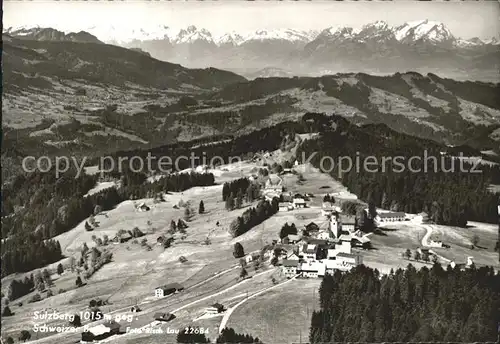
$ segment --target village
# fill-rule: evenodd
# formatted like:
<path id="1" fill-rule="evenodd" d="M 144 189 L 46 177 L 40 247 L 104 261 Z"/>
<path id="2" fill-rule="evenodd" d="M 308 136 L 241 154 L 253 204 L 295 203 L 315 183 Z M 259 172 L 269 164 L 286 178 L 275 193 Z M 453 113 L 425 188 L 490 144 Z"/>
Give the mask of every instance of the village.
<path id="1" fill-rule="evenodd" d="M 310 312 L 301 315 L 301 327 L 286 334 L 276 332 L 294 322 L 288 317 L 274 318 L 269 307 L 315 308 L 317 301 L 315 291 L 326 274 L 334 275 L 337 270 L 344 273 L 362 264 L 377 269 L 383 274 L 389 274 L 391 269 L 403 268 L 410 263 L 418 267 L 433 265 L 431 260 L 415 259 L 415 254 L 434 258 L 442 264 L 464 269 L 476 263 L 466 245 L 457 247 L 456 240 L 467 242 L 465 235 L 452 237 L 435 236 L 444 226 L 434 226 L 425 214 L 407 214 L 403 212 L 378 209 L 373 217 L 377 230 L 366 233 L 360 229 L 359 215 L 347 210 L 346 205 L 356 204 L 367 218 L 371 216 L 368 206 L 329 176 L 311 167 L 296 162 L 284 164 L 263 159 L 216 167 L 199 166 L 194 171 L 214 173 L 218 185 L 194 188 L 181 193 L 164 194 L 161 202 L 156 197 L 129 201 L 108 212 L 100 212 L 59 238 L 68 254 L 78 254 L 82 243 L 98 247 L 101 234 L 108 236 L 113 259 L 78 288 L 65 293 L 83 309 L 87 309 L 85 303 L 99 295 L 104 300 L 95 314 L 102 314 L 101 320 L 86 323 L 79 339 L 82 343 L 99 342 L 125 343 L 129 340 L 161 335 L 174 339 L 179 328 L 209 329 L 212 341 L 226 327 L 259 335 L 269 340 L 284 341 L 296 340 L 308 331 Z M 246 178 L 250 183 L 258 185 L 259 197 L 232 210 L 224 209 L 220 194 L 224 183 Z M 277 211 L 266 220 L 238 236 L 231 238 L 229 232 L 230 225 L 250 207 L 262 201 L 277 202 Z M 37 335 L 36 343 L 52 343 L 56 336 L 63 338 L 59 343 L 74 342 L 74 333 Z M 184 216 L 193 203 L 202 201 L 206 204 L 203 212 Z M 52 307 L 63 313 L 74 313 L 74 306 L 59 298 L 60 306 Z M 54 280 L 56 284 L 73 283 L 72 274 L 68 270 Z M 260 318 L 279 322 L 274 330 L 260 326 Z M 477 250 L 473 254 L 481 265 L 487 263 L 490 256 Z M 244 253 L 237 255 L 230 249 L 238 244 L 244 247 Z M 130 322 L 121 320 L 120 314 L 132 317 Z M 281 295 L 286 295 L 291 301 L 283 304 Z M 37 303 L 48 305 L 46 298 Z M 450 252 L 449 242 L 455 244 Z M 37 306 L 31 302 L 27 307 Z"/>

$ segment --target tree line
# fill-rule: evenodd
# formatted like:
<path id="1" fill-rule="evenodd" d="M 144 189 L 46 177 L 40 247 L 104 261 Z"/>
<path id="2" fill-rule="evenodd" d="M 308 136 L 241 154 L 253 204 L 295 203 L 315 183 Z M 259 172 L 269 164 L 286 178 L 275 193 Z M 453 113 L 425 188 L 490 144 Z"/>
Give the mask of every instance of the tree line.
<path id="1" fill-rule="evenodd" d="M 495 341 L 497 337 L 498 313 L 500 306 L 500 275 L 491 267 L 471 268 L 463 271 L 449 267 L 445 270 L 437 263 L 430 268 L 424 267 L 418 271 L 410 263 L 406 269 L 400 269 L 387 275 L 382 275 L 376 270 L 361 265 L 344 274 L 337 272 L 333 275 L 326 275 L 319 288 L 320 310 L 313 312 L 310 331 L 310 343 L 353 341 L 369 342 L 450 341 L 458 342 Z"/>
<path id="2" fill-rule="evenodd" d="M 234 237 L 236 237 L 245 233 L 252 228 L 257 225 L 261 223 L 273 215 L 278 212 L 278 200 L 275 196 L 271 202 L 263 200 L 258 203 L 256 207 L 248 208 L 243 214 L 232 221 L 230 225 L 229 230 L 230 234 Z"/>

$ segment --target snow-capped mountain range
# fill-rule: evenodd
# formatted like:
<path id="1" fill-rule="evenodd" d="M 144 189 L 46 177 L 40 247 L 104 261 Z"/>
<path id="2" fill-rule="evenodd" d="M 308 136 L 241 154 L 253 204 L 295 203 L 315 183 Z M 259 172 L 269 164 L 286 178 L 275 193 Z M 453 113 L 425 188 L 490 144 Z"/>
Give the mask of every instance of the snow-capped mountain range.
<path id="1" fill-rule="evenodd" d="M 164 40 L 174 44 L 187 44 L 202 41 L 214 44 L 218 46 L 229 44 L 234 45 L 240 45 L 248 41 L 283 40 L 293 42 L 301 42 L 306 43 L 314 39 L 318 32 L 316 31 L 306 31 L 290 29 L 262 30 L 240 33 L 233 31 L 225 33 L 221 35 L 215 35 L 203 28 L 198 28 L 192 25 L 182 29 L 176 29 L 163 25 L 152 26 L 136 29 L 128 27 L 119 27 L 111 25 L 107 26 L 92 26 L 83 30 L 95 36 L 100 40 L 106 43 L 121 45 L 127 45 L 135 42 Z M 22 36 L 27 37 L 32 36 L 44 28 L 37 26 L 24 26 L 20 27 L 10 27 L 4 30 L 4 33 L 14 36 Z M 53 28 L 67 34 L 71 33 L 71 30 L 57 28 Z"/>
<path id="2" fill-rule="evenodd" d="M 320 36 L 335 39 L 351 39 L 355 41 L 362 42 L 368 39 L 380 39 L 393 38 L 400 42 L 408 43 L 420 40 L 438 43 L 451 42 L 459 46 L 469 46 L 485 44 L 500 44 L 496 37 L 484 42 L 478 38 L 474 38 L 466 40 L 454 37 L 450 30 L 441 22 L 425 20 L 406 22 L 401 26 L 392 27 L 383 21 L 378 21 L 368 24 L 356 29 L 349 27 L 329 27 L 319 31 L 307 31 L 288 28 L 268 30 L 258 30 L 251 32 L 237 32 L 233 31 L 222 34 L 216 35 L 205 29 L 191 25 L 184 28 L 174 28 L 164 25 L 155 25 L 136 29 L 129 26 L 117 26 L 109 25 L 88 27 L 82 30 L 95 36 L 100 40 L 106 43 L 122 45 L 127 45 L 131 43 L 156 40 L 164 40 L 174 44 L 186 44 L 204 41 L 219 46 L 228 44 L 235 45 L 240 45 L 250 41 L 280 40 L 292 42 L 309 43 Z M 43 29 L 38 26 L 24 26 L 20 27 L 10 27 L 3 32 L 15 36 L 30 36 Z M 72 31 L 55 27 L 59 31 L 69 33 Z"/>
<path id="3" fill-rule="evenodd" d="M 457 37 L 441 22 L 426 20 L 419 20 L 392 27 L 383 21 L 377 21 L 357 28 L 347 27 L 328 27 L 319 31 L 307 31 L 289 28 L 260 30 L 249 32 L 230 31 L 215 34 L 206 29 L 191 25 L 184 28 L 173 28 L 166 25 L 151 25 L 138 28 L 108 25 L 85 28 L 77 34 L 58 28 L 25 27 L 5 29 L 4 33 L 17 38 L 41 40 L 99 41 L 129 48 L 138 48 L 155 58 L 196 68 L 214 67 L 226 69 L 245 74 L 250 71 L 254 78 L 261 69 L 266 77 L 274 70 L 297 75 L 316 75 L 322 71 L 343 72 L 389 73 L 411 70 L 423 73 L 431 72 L 456 78 L 465 77 L 477 72 L 482 75 L 498 74 L 500 58 L 500 42 L 495 38 L 484 40 L 477 38 L 464 39 Z"/>

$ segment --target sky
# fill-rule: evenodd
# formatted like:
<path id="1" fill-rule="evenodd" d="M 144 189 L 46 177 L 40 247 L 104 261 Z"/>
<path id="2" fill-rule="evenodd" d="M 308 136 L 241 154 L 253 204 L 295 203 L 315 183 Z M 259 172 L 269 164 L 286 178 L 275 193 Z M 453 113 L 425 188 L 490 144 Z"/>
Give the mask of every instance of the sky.
<path id="1" fill-rule="evenodd" d="M 7 1 L 3 3 L 4 27 L 34 26 L 51 27 L 67 31 L 77 31 L 94 26 L 101 27 L 112 25 L 116 27 L 132 25 L 136 28 L 145 28 L 157 25 L 164 25 L 177 29 L 193 25 L 207 29 L 217 36 L 230 31 L 247 32 L 262 29 L 290 28 L 304 30 L 319 30 L 329 27 L 349 26 L 355 28 L 379 20 L 385 21 L 392 26 L 400 25 L 405 22 L 427 19 L 444 23 L 456 37 L 467 39 L 474 37 L 485 39 L 500 36 L 500 4 L 496 1 L 425 2 L 409 1 L 387 1 L 383 2 L 351 1 L 299 1 L 295 2 L 259 1 L 171 1 L 43 1 L 39 0 L 25 1 Z"/>

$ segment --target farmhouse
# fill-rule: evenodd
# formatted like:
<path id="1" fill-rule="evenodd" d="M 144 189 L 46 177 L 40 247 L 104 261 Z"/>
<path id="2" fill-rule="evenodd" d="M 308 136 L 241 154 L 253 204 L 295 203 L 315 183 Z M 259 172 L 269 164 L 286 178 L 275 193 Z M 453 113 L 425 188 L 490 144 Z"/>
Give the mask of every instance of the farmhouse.
<path id="1" fill-rule="evenodd" d="M 149 205 L 148 207 L 143 201 L 142 204 L 141 202 L 137 208 L 139 211 L 149 211 L 150 209 Z"/>
<path id="2" fill-rule="evenodd" d="M 472 255 L 471 257 L 470 255 L 468 258 L 467 256 L 467 262 L 465 263 L 458 263 L 458 265 L 455 261 L 451 261 L 451 263 L 449 264 L 452 269 L 458 268 L 459 269 L 463 271 L 468 268 L 470 268 L 474 264 Z"/>
<path id="3" fill-rule="evenodd" d="M 375 217 L 375 221 L 379 223 L 393 222 L 404 221 L 406 218 L 406 214 L 403 212 L 389 212 L 385 213 L 380 213 Z"/>
<path id="4" fill-rule="evenodd" d="M 284 275 L 288 278 L 295 276 L 297 273 L 299 262 L 299 260 L 291 260 L 285 259 L 287 260 L 283 260 L 282 269 L 284 273 Z"/>
<path id="5" fill-rule="evenodd" d="M 81 334 L 81 341 L 86 343 L 87 342 L 91 342 L 98 341 L 116 334 L 120 333 L 120 326 L 117 322 L 113 321 L 110 321 L 103 323 L 88 329 Z"/>
<path id="6" fill-rule="evenodd" d="M 345 232 L 349 232 L 351 233 L 355 231 L 356 221 L 355 217 L 354 216 L 346 215 L 340 215 L 339 217 L 339 221 L 341 225 L 341 231 Z"/>
<path id="7" fill-rule="evenodd" d="M 293 204 L 289 202 L 280 202 L 278 205 L 279 211 L 290 211 L 294 209 Z"/>
<path id="8" fill-rule="evenodd" d="M 248 263 L 253 262 L 251 261 L 258 260 L 260 257 L 260 253 L 256 252 L 253 252 L 245 256 L 245 262 Z"/>
<path id="9" fill-rule="evenodd" d="M 167 313 L 158 312 L 153 315 L 154 320 L 159 321 L 167 322 L 175 318 L 174 314 L 168 313 Z"/>
<path id="10" fill-rule="evenodd" d="M 306 204 L 304 198 L 298 197 L 294 198 L 293 199 L 293 204 L 294 208 L 305 208 Z"/>
<path id="11" fill-rule="evenodd" d="M 178 283 L 172 283 L 166 285 L 160 286 L 155 289 L 155 296 L 159 298 L 163 297 L 170 294 L 180 291 L 184 289 L 183 286 Z"/>
<path id="12" fill-rule="evenodd" d="M 442 241 L 437 241 L 430 239 L 429 242 L 429 246 L 432 247 L 443 247 L 443 245 Z"/>
<path id="13" fill-rule="evenodd" d="M 299 258 L 300 258 L 307 261 L 312 261 L 316 260 L 316 258 L 318 250 L 318 245 L 312 244 L 305 244 L 299 247 Z"/>
<path id="14" fill-rule="evenodd" d="M 325 272 L 325 264 L 321 262 L 310 262 L 308 263 L 302 263 L 301 265 L 300 272 L 302 277 L 310 278 L 314 278 L 324 276 Z"/>
<path id="15" fill-rule="evenodd" d="M 371 242 L 367 235 L 363 235 L 359 230 L 353 235 L 352 236 L 352 242 L 351 240 L 352 246 L 359 247 L 364 247 Z"/>
<path id="16" fill-rule="evenodd" d="M 289 234 L 291 235 L 288 235 L 281 240 L 283 244 L 295 244 L 301 240 L 301 236 L 297 235 Z"/>
<path id="17" fill-rule="evenodd" d="M 205 308 L 205 314 L 210 315 L 215 315 L 224 312 L 224 307 L 223 305 L 219 303 L 215 303 L 215 304 Z"/>
<path id="18" fill-rule="evenodd" d="M 337 265 L 337 269 L 345 271 L 349 270 L 354 267 L 358 265 L 362 264 L 362 260 L 361 256 L 348 253 L 341 252 L 337 254 L 336 259 Z"/>

